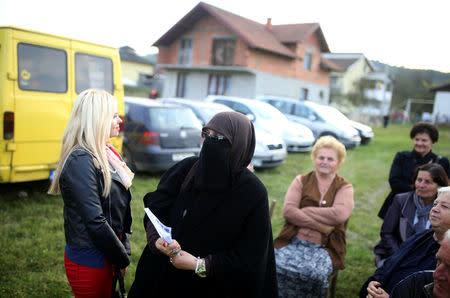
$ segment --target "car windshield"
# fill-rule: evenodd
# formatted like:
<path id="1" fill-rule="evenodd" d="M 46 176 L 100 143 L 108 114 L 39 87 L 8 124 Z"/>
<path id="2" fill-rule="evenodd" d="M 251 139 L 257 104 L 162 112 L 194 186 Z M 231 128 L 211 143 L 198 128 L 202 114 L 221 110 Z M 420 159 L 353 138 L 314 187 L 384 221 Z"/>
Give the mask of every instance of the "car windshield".
<path id="1" fill-rule="evenodd" d="M 261 118 L 262 119 L 280 121 L 284 122 L 286 121 L 286 117 L 278 110 L 274 107 L 267 103 L 266 103 L 256 101 L 251 105 L 252 113 L 253 111 L 256 115 L 256 116 Z"/>
<path id="2" fill-rule="evenodd" d="M 150 119 L 152 129 L 173 129 L 190 128 L 201 129 L 201 124 L 195 115 L 191 110 L 187 108 L 167 107 L 149 107 L 148 110 L 148 115 Z"/>
<path id="3" fill-rule="evenodd" d="M 232 110 L 224 107 L 217 106 L 213 105 L 215 106 L 202 106 L 199 110 L 205 120 L 205 123 L 209 122 L 210 119 L 215 115 L 220 112 L 228 111 Z"/>
<path id="4" fill-rule="evenodd" d="M 327 107 L 323 106 L 325 107 L 318 107 L 317 110 L 321 117 L 328 120 L 333 123 L 344 123 L 348 124 L 349 123 L 349 119 L 337 109 L 331 107 Z"/>

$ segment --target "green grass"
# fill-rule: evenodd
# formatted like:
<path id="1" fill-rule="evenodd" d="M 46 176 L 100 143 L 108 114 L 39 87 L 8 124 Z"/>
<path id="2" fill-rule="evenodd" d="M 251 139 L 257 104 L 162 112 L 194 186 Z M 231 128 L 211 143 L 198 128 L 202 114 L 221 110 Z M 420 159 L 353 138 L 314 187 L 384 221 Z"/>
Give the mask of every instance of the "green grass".
<path id="1" fill-rule="evenodd" d="M 63 204 L 60 196 L 49 196 L 44 193 L 48 182 L 25 183 L 0 185 L 0 297 L 72 297 L 71 291 L 65 275 L 63 262 L 64 238 L 62 210 Z M 337 287 L 337 297 L 356 297 L 361 285 L 375 270 L 372 249 L 378 240 L 381 222 L 376 215 L 389 189 L 387 181 L 389 168 L 396 151 L 411 149 L 412 143 L 408 136 L 411 126 L 390 125 L 387 129 L 375 128 L 375 138 L 369 145 L 348 151 L 346 162 L 342 166 L 338 173 L 353 184 L 355 189 L 355 208 L 349 222 L 347 237 L 347 248 L 346 269 L 340 272 Z M 286 164 L 274 169 L 260 171 L 256 173 L 268 189 L 270 199 L 277 199 L 277 204 L 272 220 L 274 236 L 278 235 L 284 221 L 281 212 L 285 193 L 293 178 L 298 174 L 307 172 L 313 169 L 309 154 L 289 154 Z M 127 289 L 131 285 L 138 260 L 146 241 L 142 224 L 143 212 L 142 198 L 144 194 L 155 189 L 160 176 L 138 174 L 132 188 L 133 198 L 132 207 L 134 220 L 131 241 L 133 254 L 125 282 Z M 444 156 L 450 156 L 450 128 L 440 128 L 440 139 L 432 151 Z M 20 191 L 28 192 L 28 197 L 19 196 Z"/>

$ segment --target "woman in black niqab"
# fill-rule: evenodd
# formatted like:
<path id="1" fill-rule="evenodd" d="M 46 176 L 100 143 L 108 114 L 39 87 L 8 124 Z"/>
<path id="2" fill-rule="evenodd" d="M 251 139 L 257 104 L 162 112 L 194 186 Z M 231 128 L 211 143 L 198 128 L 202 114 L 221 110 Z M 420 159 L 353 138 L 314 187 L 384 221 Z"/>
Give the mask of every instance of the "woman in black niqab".
<path id="1" fill-rule="evenodd" d="M 200 156 L 185 159 L 170 169 L 163 175 L 156 191 L 148 193 L 144 198 L 144 204 L 166 225 L 172 227 L 172 236 L 178 246 L 171 245 L 166 247 L 152 225 L 146 221 L 147 238 L 148 242 L 137 267 L 135 279 L 129 297 L 256 297 L 278 297 L 271 226 L 269 217 L 267 192 L 264 186 L 254 174 L 247 169 L 255 150 L 255 137 L 253 125 L 246 116 L 236 112 L 224 112 L 216 115 L 203 129 L 204 141 Z"/>
<path id="2" fill-rule="evenodd" d="M 255 145 L 255 136 L 253 124 L 243 114 L 236 112 L 224 112 L 216 114 L 203 128 L 203 134 L 205 137 L 199 159 L 194 165 L 188 175 L 183 186 L 186 186 L 191 180 L 195 175 L 195 187 L 199 189 L 215 191 L 223 190 L 230 186 L 233 181 L 250 163 L 254 153 Z M 209 129 L 223 137 L 223 140 L 207 136 Z"/>

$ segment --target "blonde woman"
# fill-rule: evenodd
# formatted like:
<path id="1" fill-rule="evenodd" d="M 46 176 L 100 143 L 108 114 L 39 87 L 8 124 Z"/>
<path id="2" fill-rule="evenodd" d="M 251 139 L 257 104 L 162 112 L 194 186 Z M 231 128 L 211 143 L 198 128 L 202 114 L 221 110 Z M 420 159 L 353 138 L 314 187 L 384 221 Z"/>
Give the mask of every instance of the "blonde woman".
<path id="1" fill-rule="evenodd" d="M 348 219 L 353 209 L 353 186 L 337 174 L 338 167 L 344 162 L 346 154 L 345 146 L 331 136 L 324 136 L 317 141 L 312 150 L 311 158 L 315 166 L 315 170 L 303 175 L 298 175 L 291 184 L 286 194 L 283 209 L 283 215 L 286 222 L 278 238 L 274 242 L 279 293 L 280 297 L 325 297 L 328 289 L 328 278 L 334 270 L 343 269 L 346 249 L 345 244 L 345 223 Z"/>
<path id="2" fill-rule="evenodd" d="M 64 224 L 66 243 L 64 259 L 66 274 L 75 296 L 110 297 L 112 289 L 113 268 L 120 269 L 120 274 L 124 274 L 129 263 L 130 247 L 127 235 L 130 231 L 132 219 L 130 206 L 131 194 L 129 190 L 134 175 L 128 168 L 117 151 L 109 142 L 109 138 L 118 136 L 120 130 L 119 125 L 122 121 L 118 116 L 116 99 L 106 91 L 89 89 L 79 94 L 77 98 L 63 136 L 61 154 L 54 178 L 49 190 L 50 195 L 61 193 L 64 201 Z"/>

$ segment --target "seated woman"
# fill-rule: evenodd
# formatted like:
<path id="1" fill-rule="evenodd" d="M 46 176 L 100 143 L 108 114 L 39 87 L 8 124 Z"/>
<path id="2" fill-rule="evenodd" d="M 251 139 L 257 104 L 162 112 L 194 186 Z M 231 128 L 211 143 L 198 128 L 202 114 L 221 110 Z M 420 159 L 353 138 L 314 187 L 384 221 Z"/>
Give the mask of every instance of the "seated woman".
<path id="1" fill-rule="evenodd" d="M 414 234 L 429 228 L 430 224 L 428 216 L 437 195 L 438 187 L 448 186 L 448 178 L 444 169 L 438 164 L 431 163 L 423 165 L 416 169 L 414 179 L 413 191 L 408 192 L 396 195 L 387 213 L 380 232 L 381 240 L 374 248 L 375 258 L 377 267 L 381 266 L 385 259 L 397 251 L 401 243 Z"/>
<path id="2" fill-rule="evenodd" d="M 407 151 L 397 152 L 392 163 L 389 176 L 389 183 L 391 187 L 391 191 L 385 200 L 385 201 L 378 214 L 380 218 L 384 219 L 388 209 L 392 203 L 393 199 L 396 194 L 412 191 L 413 177 L 415 169 L 422 165 L 430 163 L 438 163 L 443 167 L 448 177 L 450 177 L 450 169 L 449 160 L 445 157 L 438 156 L 431 150 L 434 144 L 438 141 L 439 133 L 436 127 L 432 124 L 428 122 L 417 122 L 410 131 L 410 137 L 413 141 L 413 151 Z"/>
<path id="3" fill-rule="evenodd" d="M 354 206 L 353 195 L 353 186 L 344 179 L 336 174 L 339 167 L 344 161 L 346 154 L 345 146 L 330 136 L 324 136 L 317 141 L 312 150 L 311 157 L 316 170 L 304 175 L 298 175 L 291 184 L 286 194 L 283 211 L 286 222 L 279 236 L 275 241 L 275 253 L 279 291 L 280 297 L 298 297 L 299 295 L 311 297 L 325 297 L 328 289 L 328 279 L 334 270 L 344 268 L 345 248 L 345 223 L 349 218 Z"/>

